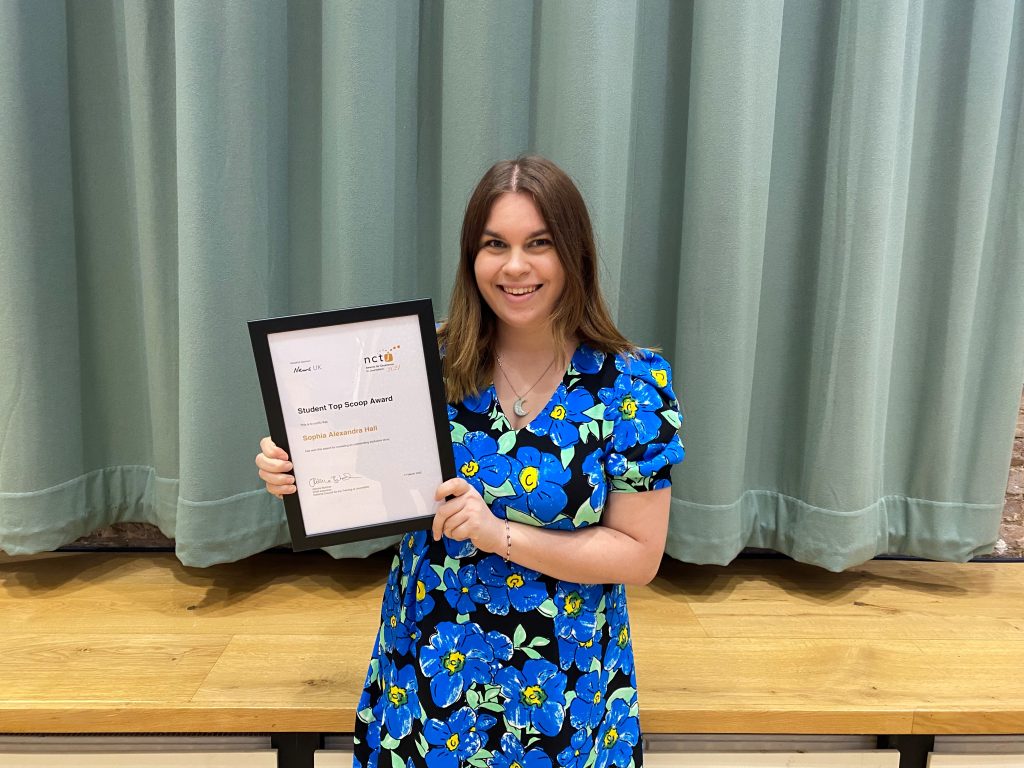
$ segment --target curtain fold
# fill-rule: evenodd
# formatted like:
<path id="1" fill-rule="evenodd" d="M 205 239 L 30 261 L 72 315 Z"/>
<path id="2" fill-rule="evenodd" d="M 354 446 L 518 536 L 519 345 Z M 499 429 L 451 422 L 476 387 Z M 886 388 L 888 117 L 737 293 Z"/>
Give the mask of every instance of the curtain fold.
<path id="1" fill-rule="evenodd" d="M 429 295 L 442 317 L 458 257 L 458 230 L 471 187 L 491 162 L 530 150 L 546 154 L 573 174 L 590 204 L 601 254 L 602 285 L 621 328 L 638 343 L 660 346 L 673 363 L 684 408 L 688 460 L 675 471 L 668 555 L 693 562 L 728 562 L 745 546 L 768 547 L 836 571 L 886 552 L 962 561 L 991 547 L 997 534 L 1024 369 L 1024 119 L 1024 6 L 1020 0 L 610 1 L 425 2 L 10 0 L 0 6 L 0 548 L 13 554 L 53 549 L 114 521 L 149 521 L 174 538 L 181 561 L 196 566 L 236 559 L 288 540 L 280 504 L 261 489 L 251 460 L 266 429 L 245 320 Z M 364 555 L 386 544 L 378 540 L 331 550 L 336 555 Z"/>

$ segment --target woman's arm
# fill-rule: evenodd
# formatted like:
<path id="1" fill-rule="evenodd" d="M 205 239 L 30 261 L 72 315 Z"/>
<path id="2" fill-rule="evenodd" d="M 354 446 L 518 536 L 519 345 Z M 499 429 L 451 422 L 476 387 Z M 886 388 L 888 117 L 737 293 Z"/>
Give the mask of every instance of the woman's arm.
<path id="1" fill-rule="evenodd" d="M 507 550 L 513 562 L 557 579 L 579 583 L 603 583 L 646 584 L 654 578 L 660 564 L 666 540 L 671 496 L 669 488 L 635 493 L 621 492 L 609 493 L 600 524 L 572 531 L 554 530 L 513 522 L 508 525 L 511 547 L 507 543 L 505 522 L 492 514 L 477 491 L 462 478 L 442 482 L 437 497 L 455 496 L 440 506 L 434 520 L 433 531 L 436 540 L 442 534 L 457 540 L 471 539 L 477 548 L 505 557 Z"/>

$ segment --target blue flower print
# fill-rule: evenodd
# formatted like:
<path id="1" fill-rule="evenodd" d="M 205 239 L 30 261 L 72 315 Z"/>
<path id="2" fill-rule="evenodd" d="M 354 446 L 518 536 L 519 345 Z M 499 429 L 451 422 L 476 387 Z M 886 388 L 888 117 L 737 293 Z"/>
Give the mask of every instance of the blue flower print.
<path id="1" fill-rule="evenodd" d="M 559 666 L 566 671 L 575 665 L 580 670 L 585 672 L 590 670 L 594 659 L 599 658 L 600 646 L 593 638 L 582 642 L 571 639 L 566 639 L 558 637 Z"/>
<path id="2" fill-rule="evenodd" d="M 593 397 L 587 390 L 579 388 L 567 391 L 564 384 L 560 384 L 547 405 L 528 427 L 529 431 L 540 436 L 548 435 L 558 448 L 566 448 L 579 442 L 579 425 L 593 420 L 583 412 L 595 405 Z"/>
<path id="3" fill-rule="evenodd" d="M 435 608 L 435 602 L 431 592 L 441 584 L 441 579 L 430 565 L 426 562 L 418 571 L 415 586 L 415 612 L 416 620 L 419 621 L 429 614 Z"/>
<path id="4" fill-rule="evenodd" d="M 616 625 L 609 623 L 609 641 L 605 653 L 603 664 L 604 669 L 613 672 L 620 669 L 628 675 L 632 672 L 634 659 L 630 639 L 629 623 L 624 623 Z"/>
<path id="5" fill-rule="evenodd" d="M 383 602 L 382 629 L 382 638 L 383 646 L 386 651 L 396 650 L 401 654 L 407 653 L 412 639 L 412 631 L 406 622 L 404 614 L 402 610 L 400 594 L 397 584 L 388 583 L 385 589 L 385 594 Z"/>
<path id="6" fill-rule="evenodd" d="M 492 405 L 494 397 L 494 390 L 492 386 L 474 395 L 467 396 L 463 401 L 463 405 L 469 410 L 478 413 L 485 413 L 489 411 Z"/>
<path id="7" fill-rule="evenodd" d="M 415 559 L 425 551 L 427 532 L 424 530 L 406 534 L 400 543 L 399 548 L 399 554 L 403 573 L 409 573 L 413 571 Z"/>
<path id="8" fill-rule="evenodd" d="M 477 716 L 470 707 L 463 707 L 447 717 L 446 721 L 431 718 L 425 724 L 423 734 L 431 747 L 425 757 L 428 768 L 456 768 L 479 751 L 484 741 L 483 736 L 476 728 Z"/>
<path id="9" fill-rule="evenodd" d="M 507 635 L 497 631 L 491 631 L 486 634 L 486 639 L 491 649 L 494 659 L 491 664 L 491 680 L 503 666 L 501 662 L 506 662 L 511 659 L 514 649 L 512 641 Z"/>
<path id="10" fill-rule="evenodd" d="M 650 443 L 646 446 L 643 455 L 637 465 L 637 470 L 642 477 L 650 477 L 660 470 L 667 466 L 679 463 L 684 460 L 685 452 L 681 440 L 675 433 L 669 443 Z M 615 476 L 621 476 L 622 472 L 618 472 Z"/>
<path id="11" fill-rule="evenodd" d="M 390 665 L 384 672 L 383 680 L 384 706 L 384 724 L 389 735 L 396 739 L 401 739 L 410 733 L 414 716 L 418 717 L 420 712 L 420 703 L 418 698 L 416 672 L 413 666 L 409 664 L 400 669 Z"/>
<path id="12" fill-rule="evenodd" d="M 613 440 L 615 451 L 621 452 L 639 443 L 647 443 L 657 437 L 661 426 L 661 419 L 657 411 L 664 407 L 664 402 L 656 389 L 645 381 L 625 375 L 618 375 L 614 388 L 602 388 L 597 395 L 605 406 L 604 418 L 613 422 Z"/>
<path id="13" fill-rule="evenodd" d="M 606 687 L 607 675 L 600 670 L 583 675 L 578 679 L 575 690 L 576 696 L 570 705 L 569 712 L 571 724 L 577 728 L 594 728 L 598 726 L 605 711 L 604 691 Z"/>
<path id="14" fill-rule="evenodd" d="M 460 559 L 472 556 L 477 550 L 471 539 L 460 540 L 456 540 L 443 536 L 442 541 L 444 545 L 445 551 L 448 556 L 456 559 Z"/>
<path id="15" fill-rule="evenodd" d="M 512 470 L 512 461 L 506 456 L 499 453 L 496 440 L 482 432 L 477 431 L 465 434 L 462 443 L 453 443 L 453 450 L 456 469 L 459 475 L 472 485 L 478 492 L 483 493 L 485 484 L 493 488 L 498 488 L 506 482 Z"/>
<path id="16" fill-rule="evenodd" d="M 490 555 L 479 563 L 478 574 L 481 582 L 488 587 L 489 599 L 485 606 L 492 613 L 499 615 L 508 615 L 510 606 L 521 612 L 532 611 L 539 607 L 547 597 L 546 587 L 537 580 L 539 575 L 536 571 L 525 568 L 496 555 Z"/>
<path id="17" fill-rule="evenodd" d="M 585 765 L 590 755 L 591 748 L 590 736 L 588 732 L 580 730 L 573 734 L 570 745 L 557 755 L 559 768 L 584 768 Z"/>
<path id="18" fill-rule="evenodd" d="M 662 390 L 667 397 L 672 400 L 676 399 L 672 386 L 672 372 L 670 367 L 661 356 L 646 350 L 642 350 L 639 357 L 631 357 L 624 359 L 621 355 L 615 359 L 615 367 L 620 372 L 645 381 Z"/>
<path id="19" fill-rule="evenodd" d="M 494 755 L 490 764 L 491 768 L 552 768 L 551 760 L 541 749 L 537 748 L 527 751 L 515 736 L 509 733 L 504 733 L 500 739 L 501 751 Z"/>
<path id="20" fill-rule="evenodd" d="M 605 353 L 592 349 L 585 345 L 581 345 L 574 353 L 571 363 L 571 367 L 581 374 L 591 374 L 596 373 L 601 369 L 604 364 L 605 358 Z"/>
<path id="21" fill-rule="evenodd" d="M 458 414 L 457 410 L 451 405 L 449 403 L 447 406 L 447 416 L 449 423 L 450 431 L 453 431 L 455 426 L 454 421 Z"/>
<path id="22" fill-rule="evenodd" d="M 590 499 L 591 507 L 595 510 L 601 510 L 607 499 L 608 489 L 604 466 L 602 462 L 602 451 L 600 448 L 588 454 L 584 461 L 582 467 L 589 483 L 593 489 Z"/>
<path id="23" fill-rule="evenodd" d="M 570 471 L 563 468 L 558 458 L 532 447 L 525 447 L 518 450 L 515 457 L 519 466 L 514 466 L 512 480 L 516 496 L 499 499 L 502 515 L 507 506 L 523 512 L 528 512 L 542 522 L 549 523 L 564 510 L 569 501 L 563 488 L 571 478 Z"/>
<path id="24" fill-rule="evenodd" d="M 605 719 L 599 730 L 597 742 L 598 752 L 594 768 L 607 768 L 610 764 L 624 768 L 630 764 L 633 756 L 633 750 L 640 738 L 638 718 L 629 715 L 629 706 L 622 699 L 617 699 L 612 702 Z"/>
<path id="25" fill-rule="evenodd" d="M 558 582 L 554 599 L 557 613 L 554 619 L 555 633 L 557 637 L 582 642 L 593 639 L 596 631 L 596 612 L 602 593 L 601 585 L 586 585 L 563 582 Z"/>
<path id="26" fill-rule="evenodd" d="M 513 727 L 520 728 L 531 726 L 544 735 L 552 736 L 558 733 L 564 720 L 566 674 L 559 672 L 555 665 L 543 659 L 525 661 L 521 670 L 514 667 L 506 667 L 498 674 L 496 681 L 501 687 L 502 694 L 507 700 L 505 706 L 505 717 Z"/>
<path id="27" fill-rule="evenodd" d="M 366 737 L 365 741 L 370 749 L 370 753 L 366 765 L 364 766 L 356 760 L 354 764 L 360 766 L 360 768 L 377 768 L 379 755 L 381 723 L 379 720 L 375 719 L 367 725 Z"/>
<path id="28" fill-rule="evenodd" d="M 491 678 L 490 663 L 493 658 L 493 652 L 478 624 L 471 623 L 462 625 L 449 622 L 440 622 L 427 644 L 420 651 L 420 667 L 424 675 L 430 677 L 430 693 L 435 705 L 446 707 L 454 703 L 471 683 L 489 682 Z"/>
<path id="29" fill-rule="evenodd" d="M 445 586 L 444 595 L 449 605 L 461 614 L 470 614 L 479 604 L 484 603 L 489 599 L 489 593 L 486 587 L 477 582 L 476 567 L 471 564 L 460 568 L 456 571 L 450 568 L 444 571 L 443 578 Z"/>

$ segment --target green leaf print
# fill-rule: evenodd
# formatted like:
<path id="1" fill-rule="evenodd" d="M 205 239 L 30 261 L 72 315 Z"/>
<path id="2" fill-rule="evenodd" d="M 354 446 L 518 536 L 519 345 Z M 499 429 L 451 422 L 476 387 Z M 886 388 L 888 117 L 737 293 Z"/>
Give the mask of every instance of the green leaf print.
<path id="1" fill-rule="evenodd" d="M 453 443 L 463 443 L 467 432 L 466 427 L 458 423 L 454 423 L 451 433 L 451 439 Z"/>
<path id="2" fill-rule="evenodd" d="M 568 468 L 569 464 L 572 460 L 575 454 L 575 449 L 573 446 L 569 446 L 561 451 L 560 458 L 563 469 Z"/>
<path id="3" fill-rule="evenodd" d="M 381 741 L 381 748 L 387 750 L 392 750 L 399 746 L 400 742 L 389 734 L 382 736 Z"/>
<path id="4" fill-rule="evenodd" d="M 374 719 L 372 711 L 372 707 L 367 707 L 357 713 L 357 716 L 360 721 L 364 723 L 371 723 Z"/>
<path id="5" fill-rule="evenodd" d="M 516 648 L 520 647 L 526 639 L 526 631 L 522 625 L 518 625 L 514 631 L 513 638 L 513 647 Z"/>
<path id="6" fill-rule="evenodd" d="M 467 690 L 465 694 L 467 703 L 469 707 L 475 710 L 479 707 L 481 700 L 480 694 L 472 688 Z"/>
<path id="7" fill-rule="evenodd" d="M 528 646 L 533 648 L 546 646 L 550 644 L 550 639 L 545 637 L 538 636 L 532 639 Z"/>
<path id="8" fill-rule="evenodd" d="M 522 646 L 519 650 L 530 659 L 536 659 L 540 658 L 541 654 L 537 651 L 527 646 Z"/>
<path id="9" fill-rule="evenodd" d="M 492 684 L 485 684 L 484 689 L 483 702 L 497 702 L 500 694 L 500 686 Z"/>
<path id="10" fill-rule="evenodd" d="M 662 414 L 666 421 L 676 429 L 680 428 L 682 421 L 678 411 L 670 409 L 663 412 Z"/>
<path id="11" fill-rule="evenodd" d="M 632 698 L 636 695 L 636 689 L 629 687 L 615 689 L 606 699 L 606 706 L 610 706 L 611 702 L 617 699 L 623 699 L 628 704 Z"/>
<path id="12" fill-rule="evenodd" d="M 429 745 L 424 735 L 420 733 L 417 738 L 416 743 L 417 750 L 422 758 L 429 750 Z"/>
<path id="13" fill-rule="evenodd" d="M 391 756 L 392 768 L 405 768 L 405 763 L 399 755 L 395 752 L 391 752 Z M 386 749 L 391 749 L 391 747 L 385 747 L 382 740 L 382 746 Z"/>
<path id="14" fill-rule="evenodd" d="M 548 618 L 554 618 L 557 614 L 557 609 L 552 598 L 548 598 L 537 609 L 541 614 Z"/>
<path id="15" fill-rule="evenodd" d="M 504 712 L 504 707 L 500 704 L 496 702 L 491 702 L 485 701 L 480 703 L 479 709 L 492 711 L 495 712 Z"/>
<path id="16" fill-rule="evenodd" d="M 506 480 L 499 488 L 492 488 L 489 486 L 485 486 L 494 498 L 499 498 L 511 496 L 515 496 L 516 492 L 512 484 L 511 480 Z"/>
<path id="17" fill-rule="evenodd" d="M 579 426 L 580 443 L 585 443 L 589 440 L 591 436 L 595 437 L 599 437 L 599 429 L 596 422 L 593 421 L 589 421 Z"/>
<path id="18" fill-rule="evenodd" d="M 506 516 L 509 521 L 523 523 L 527 525 L 537 526 L 538 522 L 534 517 L 528 514 L 511 507 L 506 507 Z"/>
<path id="19" fill-rule="evenodd" d="M 509 431 L 500 436 L 497 441 L 499 454 L 508 454 L 515 445 L 517 437 L 514 432 Z"/>
<path id="20" fill-rule="evenodd" d="M 606 406 L 601 401 L 582 413 L 587 416 L 596 421 L 601 421 L 603 419 Z"/>

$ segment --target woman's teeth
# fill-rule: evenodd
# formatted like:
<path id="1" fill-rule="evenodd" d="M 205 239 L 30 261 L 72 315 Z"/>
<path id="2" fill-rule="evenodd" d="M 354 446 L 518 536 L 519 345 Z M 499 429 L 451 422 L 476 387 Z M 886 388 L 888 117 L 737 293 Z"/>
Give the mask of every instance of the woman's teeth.
<path id="1" fill-rule="evenodd" d="M 504 292 L 508 293 L 512 295 L 523 295 L 531 293 L 538 289 L 536 285 L 531 287 L 515 288 L 503 287 Z"/>

